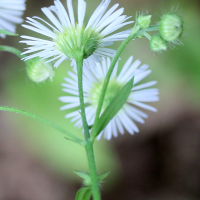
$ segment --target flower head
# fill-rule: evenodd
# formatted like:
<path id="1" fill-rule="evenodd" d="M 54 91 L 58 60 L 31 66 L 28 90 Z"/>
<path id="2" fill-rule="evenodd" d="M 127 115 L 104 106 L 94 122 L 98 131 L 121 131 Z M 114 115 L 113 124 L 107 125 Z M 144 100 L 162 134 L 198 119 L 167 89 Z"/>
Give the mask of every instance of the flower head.
<path id="1" fill-rule="evenodd" d="M 16 24 L 19 24 L 23 22 L 23 19 L 21 18 L 25 9 L 25 1 L 27 0 L 0 0 L 0 29 L 1 29 L 12 32 L 14 33 L 16 28 Z M 3 38 L 5 38 L 5 35 L 1 34 L 0 36 Z"/>
<path id="2" fill-rule="evenodd" d="M 167 14 L 162 17 L 160 22 L 159 23 L 159 31 L 163 39 L 169 42 L 172 42 L 178 39 L 182 35 L 183 31 L 183 21 L 180 16 L 176 15 L 178 14 L 170 13 L 172 14 Z"/>
<path id="3" fill-rule="evenodd" d="M 148 88 L 156 84 L 156 81 L 153 81 L 137 85 L 139 82 L 149 74 L 152 70 L 148 70 L 148 65 L 144 65 L 140 66 L 141 61 L 137 60 L 133 62 L 133 57 L 130 57 L 125 64 L 119 74 L 117 73 L 118 69 L 118 64 L 116 64 L 109 83 L 106 94 L 102 112 L 103 112 L 108 105 L 112 99 L 123 86 L 129 80 L 134 76 L 134 85 L 132 91 L 124 105 L 114 118 L 110 121 L 104 130 L 100 134 L 98 137 L 99 139 L 104 133 L 104 138 L 109 140 L 112 136 L 117 137 L 118 133 L 124 134 L 124 127 L 130 134 L 134 134 L 134 132 L 139 132 L 138 128 L 134 121 L 141 123 L 145 123 L 143 118 L 147 118 L 147 114 L 146 114 L 138 108 L 148 109 L 146 110 L 157 111 L 154 107 L 146 104 L 146 102 L 151 102 L 158 101 L 158 90 L 154 88 Z M 93 124 L 100 94 L 103 83 L 105 77 L 111 62 L 109 56 L 107 59 L 103 58 L 103 60 L 98 64 L 96 68 L 91 67 L 90 69 L 86 68 L 83 73 L 83 85 L 84 99 L 86 107 L 86 117 L 89 125 Z M 59 99 L 63 102 L 68 104 L 62 107 L 61 106 L 61 110 L 70 109 L 74 109 L 76 110 L 70 113 L 65 116 L 67 118 L 72 118 L 71 123 L 76 121 L 75 126 L 80 127 L 82 126 L 81 116 L 78 110 L 80 105 L 79 103 L 78 90 L 78 85 L 77 76 L 74 68 L 74 72 L 68 72 L 70 78 L 65 78 L 66 83 L 61 85 L 65 88 L 62 90 L 66 92 L 71 95 L 60 97 Z"/>
<path id="4" fill-rule="evenodd" d="M 84 24 L 84 20 L 86 9 L 86 2 L 83 0 L 78 0 L 78 12 L 77 24 L 75 18 L 72 4 L 72 0 L 67 0 L 67 5 L 68 13 L 62 4 L 59 0 L 54 0 L 55 5 L 48 8 L 42 8 L 43 12 L 51 22 L 51 24 L 38 17 L 28 18 L 26 22 L 31 25 L 22 25 L 26 28 L 49 38 L 47 39 L 42 39 L 29 36 L 20 36 L 24 39 L 21 42 L 31 46 L 22 54 L 30 54 L 24 59 L 27 60 L 38 56 L 43 59 L 48 59 L 48 62 L 56 60 L 54 67 L 56 67 L 66 59 L 72 59 L 72 66 L 76 65 L 75 60 L 81 54 L 84 59 L 84 65 L 94 66 L 101 60 L 103 56 L 114 56 L 116 51 L 106 47 L 113 44 L 113 42 L 125 39 L 130 34 L 130 30 L 125 31 L 113 34 L 116 31 L 126 25 L 132 23 L 131 21 L 125 22 L 129 17 L 122 15 L 124 8 L 117 9 L 118 3 L 113 6 L 106 12 L 111 0 L 103 0 L 93 13 L 88 22 Z"/>
<path id="5" fill-rule="evenodd" d="M 165 40 L 159 35 L 153 35 L 150 41 L 150 47 L 152 51 L 159 52 L 163 50 L 167 50 L 167 44 Z"/>

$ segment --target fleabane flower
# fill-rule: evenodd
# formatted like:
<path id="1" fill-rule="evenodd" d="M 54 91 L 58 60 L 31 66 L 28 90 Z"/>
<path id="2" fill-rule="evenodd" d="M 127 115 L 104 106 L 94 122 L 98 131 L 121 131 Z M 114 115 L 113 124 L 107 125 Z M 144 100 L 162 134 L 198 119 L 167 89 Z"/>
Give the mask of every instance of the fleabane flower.
<path id="1" fill-rule="evenodd" d="M 156 112 L 156 109 L 145 103 L 150 102 L 158 101 L 158 89 L 150 87 L 156 84 L 156 81 L 152 81 L 140 84 L 138 83 L 151 73 L 151 70 L 148 70 L 148 65 L 144 65 L 140 66 L 141 61 L 137 60 L 133 63 L 133 57 L 130 57 L 125 64 L 122 69 L 118 74 L 118 63 L 115 67 L 113 72 L 106 92 L 105 99 L 103 106 L 102 113 L 124 85 L 134 76 L 134 85 L 130 94 L 126 102 L 116 115 L 108 124 L 98 137 L 99 140 L 103 134 L 105 139 L 111 139 L 112 136 L 117 137 L 119 133 L 124 134 L 125 128 L 130 134 L 134 134 L 134 132 L 140 132 L 135 122 L 144 123 L 144 118 L 147 118 L 147 114 L 139 109 L 144 109 Z M 102 60 L 96 67 L 86 68 L 83 73 L 83 84 L 84 100 L 86 107 L 86 117 L 89 125 L 93 124 L 98 103 L 103 83 L 105 77 L 111 62 L 110 58 L 108 57 Z M 61 85 L 65 88 L 62 90 L 70 95 L 61 97 L 58 99 L 67 104 L 62 107 L 61 106 L 61 110 L 73 109 L 73 111 L 69 113 L 64 117 L 68 118 L 72 118 L 70 122 L 76 122 L 74 126 L 81 127 L 82 123 L 80 112 L 80 106 L 78 94 L 78 84 L 76 71 L 75 68 L 73 72 L 68 72 L 69 77 L 64 79 L 67 82 Z"/>
<path id="2" fill-rule="evenodd" d="M 39 57 L 43 59 L 48 59 L 48 62 L 52 61 L 56 61 L 54 65 L 57 68 L 65 59 L 71 59 L 72 61 L 71 65 L 75 67 L 76 63 L 75 60 L 82 55 L 84 59 L 83 65 L 87 66 L 94 66 L 101 60 L 103 56 L 107 56 L 114 57 L 116 51 L 107 47 L 112 45 L 114 41 L 124 40 L 130 34 L 130 30 L 119 32 L 114 34 L 112 33 L 128 24 L 132 23 L 132 21 L 125 22 L 130 18 L 122 14 L 124 10 L 123 8 L 116 10 L 119 4 L 116 4 L 106 11 L 109 5 L 111 0 L 103 0 L 93 13 L 87 23 L 84 22 L 86 7 L 86 2 L 83 0 L 78 0 L 77 21 L 75 19 L 72 2 L 72 0 L 67 0 L 67 11 L 59 0 L 54 0 L 55 5 L 48 8 L 42 8 L 43 12 L 49 20 L 50 23 L 38 17 L 28 18 L 26 22 L 31 25 L 21 25 L 24 27 L 42 35 L 47 37 L 47 40 L 29 36 L 21 36 L 24 40 L 20 41 L 30 46 L 23 54 L 30 54 L 24 59 L 27 60 L 35 57 Z"/>
<path id="3" fill-rule="evenodd" d="M 25 9 L 25 1 L 27 0 L 0 0 L 0 29 L 12 32 L 14 33 L 16 28 L 16 24 L 21 24 L 23 21 L 23 19 L 21 18 Z M 0 36 L 3 38 L 5 38 L 5 35 L 1 34 Z"/>

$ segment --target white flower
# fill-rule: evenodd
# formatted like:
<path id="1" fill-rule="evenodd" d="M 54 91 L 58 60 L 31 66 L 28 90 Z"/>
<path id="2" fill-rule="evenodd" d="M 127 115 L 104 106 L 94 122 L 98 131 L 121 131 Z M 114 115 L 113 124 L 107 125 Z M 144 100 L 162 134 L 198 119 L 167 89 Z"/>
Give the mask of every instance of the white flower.
<path id="1" fill-rule="evenodd" d="M 23 19 L 21 18 L 25 9 L 25 1 L 27 0 L 0 0 L 0 29 L 1 29 L 12 32 L 14 33 L 16 28 L 16 24 L 19 24 L 23 22 Z M 5 38 L 5 35 L 1 34 L 0 36 L 3 38 Z"/>
<path id="2" fill-rule="evenodd" d="M 156 81 L 146 82 L 148 83 L 137 84 L 144 78 L 151 73 L 151 70 L 148 70 L 148 65 L 144 65 L 140 66 L 141 61 L 137 60 L 132 63 L 134 57 L 130 57 L 125 64 L 120 72 L 121 73 L 117 73 L 118 69 L 118 64 L 116 64 L 109 83 L 106 94 L 102 112 L 103 112 L 112 99 L 122 87 L 124 85 L 134 76 L 134 85 L 131 93 L 128 98 L 126 102 L 121 109 L 117 114 L 108 124 L 98 137 L 99 140 L 103 133 L 104 134 L 104 138 L 109 140 L 112 136 L 117 137 L 118 133 L 124 134 L 124 129 L 126 129 L 130 134 L 134 134 L 134 132 L 139 132 L 138 128 L 134 122 L 145 123 L 143 118 L 147 118 L 147 114 L 146 114 L 138 108 L 146 109 L 154 112 L 157 110 L 151 106 L 146 104 L 146 102 L 151 102 L 158 101 L 158 89 L 152 88 L 148 88 L 156 84 Z M 86 67 L 83 73 L 83 84 L 84 100 L 86 107 L 86 117 L 89 125 L 92 125 L 94 122 L 95 114 L 98 103 L 103 82 L 111 62 L 110 58 L 106 58 L 108 59 L 103 59 L 101 63 L 97 65 L 97 67 L 92 67 L 89 69 Z M 61 110 L 71 109 L 76 110 L 64 116 L 67 118 L 72 118 L 71 123 L 76 121 L 75 126 L 80 127 L 82 126 L 82 122 L 80 113 L 79 108 L 78 86 L 77 75 L 74 68 L 74 73 L 68 72 L 70 77 L 65 79 L 65 81 L 68 82 L 61 85 L 64 87 L 63 91 L 71 95 L 61 97 L 58 99 L 63 102 L 68 104 L 62 107 L 61 106 Z"/>
<path id="3" fill-rule="evenodd" d="M 43 59 L 48 59 L 48 62 L 52 61 L 56 61 L 54 66 L 57 67 L 66 59 L 71 59 L 72 61 L 71 66 L 76 66 L 75 59 L 79 55 L 80 51 L 83 51 L 84 57 L 84 65 L 89 66 L 94 66 L 101 60 L 103 56 L 108 56 L 113 57 L 117 51 L 106 47 L 113 44 L 114 41 L 124 40 L 130 34 L 130 30 L 120 32 L 114 34 L 112 33 L 126 25 L 132 23 L 132 21 L 126 22 L 125 21 L 130 18 L 122 14 L 124 10 L 123 7 L 117 10 L 118 4 L 113 6 L 106 12 L 111 0 L 103 0 L 93 13 L 88 22 L 84 24 L 84 20 L 86 9 L 86 2 L 83 0 L 78 0 L 78 19 L 76 23 L 72 4 L 72 0 L 67 0 L 67 5 L 68 13 L 62 4 L 59 0 L 54 0 L 55 5 L 48 8 L 42 8 L 43 12 L 51 22 L 51 24 L 38 17 L 28 18 L 26 22 L 31 25 L 22 25 L 24 27 L 47 37 L 47 40 L 29 36 L 21 36 L 24 40 L 20 41 L 30 46 L 23 54 L 30 54 L 24 59 L 27 60 L 35 57 L 39 57 Z"/>

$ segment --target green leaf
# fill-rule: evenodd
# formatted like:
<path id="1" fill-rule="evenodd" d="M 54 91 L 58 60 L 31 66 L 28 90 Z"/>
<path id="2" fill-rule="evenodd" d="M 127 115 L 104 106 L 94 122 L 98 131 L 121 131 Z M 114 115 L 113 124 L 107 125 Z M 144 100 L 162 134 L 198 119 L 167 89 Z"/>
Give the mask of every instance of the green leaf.
<path id="1" fill-rule="evenodd" d="M 36 115 L 26 111 L 10 107 L 2 106 L 0 106 L 0 110 L 5 111 L 6 111 L 12 112 L 24 115 L 32 118 L 35 119 L 39 120 L 39 121 L 49 125 L 50 126 L 64 134 L 67 135 L 68 139 L 71 140 L 72 140 L 77 143 L 83 146 L 85 146 L 85 141 L 77 137 L 71 133 L 55 124 L 54 124 L 51 122 L 47 120 Z"/>
<path id="2" fill-rule="evenodd" d="M 98 180 L 99 182 L 103 180 L 103 179 L 107 177 L 110 172 L 107 172 L 98 176 Z"/>
<path id="3" fill-rule="evenodd" d="M 0 45 L 0 51 L 4 51 L 12 53 L 16 55 L 20 58 L 23 58 L 25 56 L 21 55 L 21 51 L 13 47 L 8 46 L 4 45 Z"/>
<path id="4" fill-rule="evenodd" d="M 80 177 L 84 179 L 87 179 L 89 176 L 89 174 L 85 172 L 78 171 L 74 171 L 74 173 L 75 173 Z"/>
<path id="5" fill-rule="evenodd" d="M 84 185 L 89 186 L 91 186 L 91 178 L 89 174 L 89 173 L 78 171 L 74 171 L 77 175 L 83 179 L 84 181 L 83 180 Z M 98 182 L 102 181 L 103 179 L 107 177 L 110 172 L 106 172 L 106 173 L 99 175 L 98 176 Z"/>
<path id="6" fill-rule="evenodd" d="M 112 100 L 107 107 L 103 113 L 100 117 L 97 125 L 95 126 L 97 127 L 93 127 L 94 130 L 92 131 L 95 135 L 96 136 L 103 130 L 110 121 L 118 112 L 123 106 L 126 102 L 131 92 L 131 90 L 133 86 L 133 78 L 127 83 L 126 83 L 118 93 Z"/>
<path id="7" fill-rule="evenodd" d="M 84 187 L 80 189 L 79 189 L 77 193 L 76 194 L 75 200 L 90 200 L 92 193 L 91 194 L 91 189 L 88 187 Z"/>
<path id="8" fill-rule="evenodd" d="M 17 36 L 19 35 L 8 31 L 7 31 L 0 29 L 0 34 L 2 34 L 12 36 Z"/>
<path id="9" fill-rule="evenodd" d="M 89 186 L 90 186 L 92 182 L 91 179 L 90 175 L 87 173 L 86 172 L 74 171 L 77 175 L 83 179 L 83 181 L 84 185 Z"/>

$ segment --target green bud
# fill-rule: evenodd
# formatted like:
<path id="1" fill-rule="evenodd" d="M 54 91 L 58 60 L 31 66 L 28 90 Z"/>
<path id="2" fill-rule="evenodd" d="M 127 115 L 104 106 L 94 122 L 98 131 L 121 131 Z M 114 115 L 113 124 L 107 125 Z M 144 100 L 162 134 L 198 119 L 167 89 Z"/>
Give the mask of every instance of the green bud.
<path id="1" fill-rule="evenodd" d="M 140 28 L 144 29 L 149 27 L 151 21 L 151 17 L 153 16 L 150 15 L 140 15 L 137 20 L 137 22 L 140 27 Z"/>
<path id="2" fill-rule="evenodd" d="M 162 39 L 160 35 L 156 35 L 152 36 L 152 37 L 150 41 L 150 47 L 152 51 L 158 52 L 162 50 L 166 50 L 167 49 L 167 45 L 165 41 L 165 40 Z"/>
<path id="3" fill-rule="evenodd" d="M 163 39 L 169 42 L 171 42 L 177 39 L 182 35 L 183 29 L 183 22 L 181 18 L 176 14 L 167 14 L 162 17 L 160 22 L 159 23 L 159 31 Z"/>
<path id="4" fill-rule="evenodd" d="M 52 65 L 48 63 L 45 63 L 45 61 L 38 58 L 34 58 L 30 60 L 28 60 L 26 61 L 27 67 L 26 69 L 29 79 L 33 81 L 34 82 L 38 82 L 36 83 L 42 82 L 49 78 L 52 82 L 52 79 L 54 75 L 54 71 Z"/>

